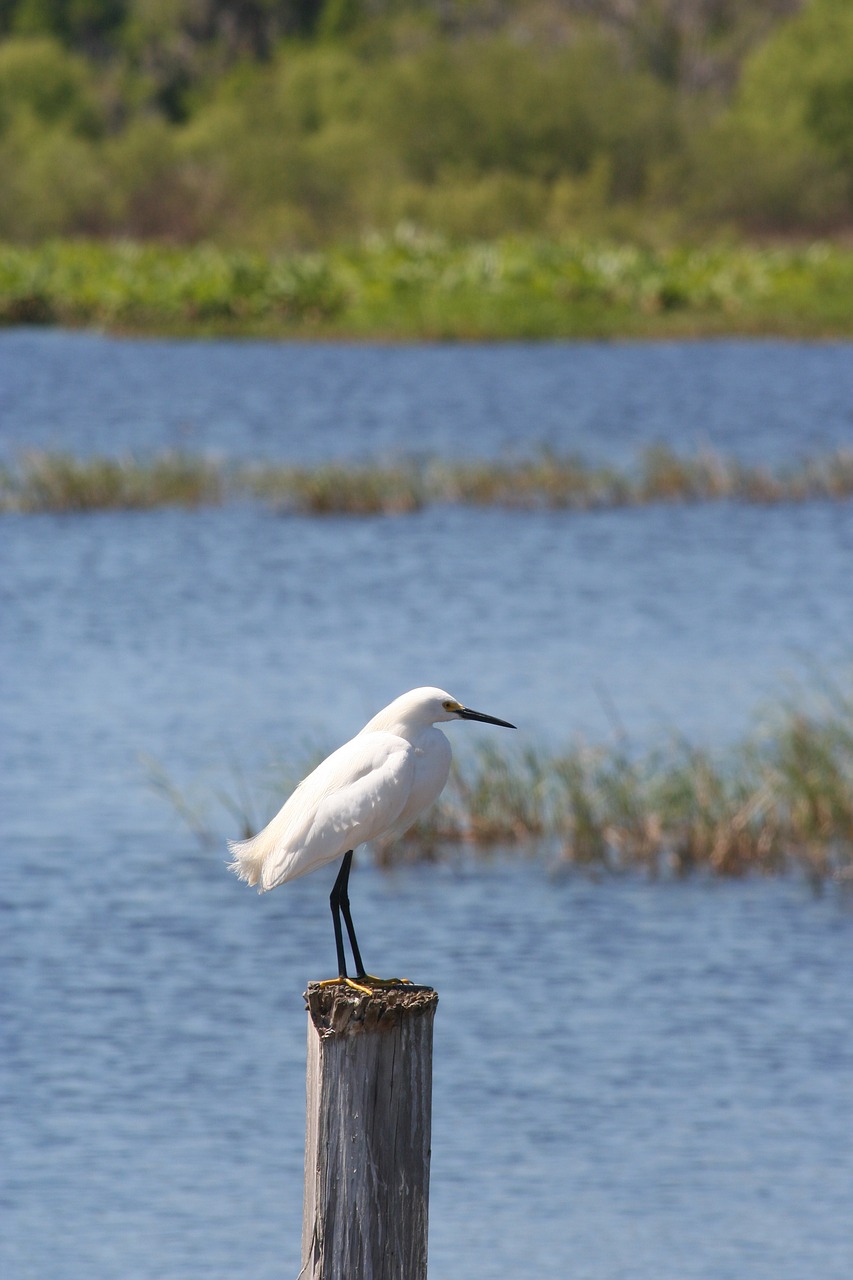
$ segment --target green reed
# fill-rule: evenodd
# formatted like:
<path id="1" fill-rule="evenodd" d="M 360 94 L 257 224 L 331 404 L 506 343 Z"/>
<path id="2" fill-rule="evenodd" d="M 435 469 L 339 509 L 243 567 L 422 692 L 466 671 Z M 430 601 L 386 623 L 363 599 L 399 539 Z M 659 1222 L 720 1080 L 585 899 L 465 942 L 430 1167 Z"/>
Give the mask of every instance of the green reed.
<path id="1" fill-rule="evenodd" d="M 633 470 L 593 464 L 573 456 L 544 451 L 532 458 L 446 461 L 430 460 L 364 463 L 333 462 L 299 467 L 276 464 L 226 464 L 178 452 L 168 452 L 149 458 L 75 458 L 63 453 L 30 451 L 0 471 L 0 511 L 66 512 L 179 505 L 190 507 L 232 500 L 261 500 L 277 511 L 311 515 L 402 515 L 437 504 L 582 511 L 661 503 L 732 501 L 765 504 L 814 500 L 843 500 L 853 495 L 853 450 L 843 449 L 781 468 L 749 466 L 708 451 L 694 456 L 682 455 L 662 444 L 645 449 Z"/>
<path id="2" fill-rule="evenodd" d="M 497 845 L 533 851 L 548 847 L 566 864 L 610 870 L 682 875 L 698 871 L 727 876 L 801 869 L 814 882 L 853 875 L 853 699 L 838 699 L 834 710 L 813 716 L 789 708 L 777 720 L 772 732 L 754 736 L 718 756 L 680 741 L 636 758 L 619 749 L 581 745 L 554 755 L 506 750 L 489 744 L 455 767 L 443 800 L 438 829 L 448 841 L 485 849 Z M 400 842 L 411 858 L 422 836 L 415 830 Z"/>
<path id="3" fill-rule="evenodd" d="M 439 859 L 462 847 L 485 854 L 496 849 L 532 856 L 546 855 L 560 864 L 601 872 L 680 876 L 698 873 L 727 877 L 800 871 L 816 886 L 830 879 L 853 880 L 853 696 L 834 689 L 816 711 L 786 704 L 741 742 L 716 755 L 679 739 L 645 753 L 579 743 L 565 751 L 550 753 L 528 747 L 512 749 L 488 743 L 455 758 L 448 785 L 435 805 L 402 837 L 376 844 L 373 855 L 380 866 Z M 198 836 L 208 841 L 215 825 L 196 792 L 191 799 L 169 783 L 161 766 L 149 766 L 150 781 Z M 244 779 L 233 789 L 218 787 L 211 797 L 243 836 L 263 825 Z M 266 787 L 268 818 L 292 788 L 293 780 L 318 762 L 315 753 L 302 770 L 288 769 L 280 785 Z"/>
<path id="4" fill-rule="evenodd" d="M 222 502 L 226 489 L 226 478 L 220 468 L 205 460 L 173 452 L 163 453 L 149 460 L 97 457 L 86 459 L 75 458 L 66 454 L 32 451 L 22 455 L 16 466 L 0 472 L 0 510 L 26 512 L 51 512 L 64 513 L 100 510 L 127 510 L 174 506 L 196 507 Z"/>
<path id="5" fill-rule="evenodd" d="M 274 466 L 248 468 L 237 479 L 237 485 L 251 495 L 267 500 L 275 509 L 313 515 L 349 514 L 354 515 L 403 514 L 420 510 L 431 499 L 425 490 L 419 468 L 412 464 L 368 465 L 337 463 L 325 463 L 310 467 L 289 467 Z"/>

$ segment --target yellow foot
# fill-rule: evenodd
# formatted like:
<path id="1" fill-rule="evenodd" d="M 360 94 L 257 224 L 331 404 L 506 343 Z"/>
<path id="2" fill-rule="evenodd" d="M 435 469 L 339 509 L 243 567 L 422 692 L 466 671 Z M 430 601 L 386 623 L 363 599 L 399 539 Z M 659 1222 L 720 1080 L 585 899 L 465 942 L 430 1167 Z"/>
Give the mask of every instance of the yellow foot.
<path id="1" fill-rule="evenodd" d="M 371 988 L 356 981 L 344 975 L 338 977 L 319 981 L 317 985 L 321 987 L 330 986 L 334 986 L 342 983 L 359 992 L 368 995 L 372 994 Z"/>
<path id="2" fill-rule="evenodd" d="M 392 989 L 397 987 L 413 985 L 408 978 L 391 978 L 385 979 L 362 973 L 356 980 L 345 975 L 320 981 L 316 984 L 322 987 L 338 985 L 342 983 L 361 993 L 369 995 L 375 990 L 382 989 Z"/>
<path id="3" fill-rule="evenodd" d="M 367 974 L 360 975 L 359 981 L 369 984 L 372 989 L 381 989 L 392 988 L 400 986 L 413 985 L 409 979 L 405 978 L 393 978 L 383 979 Z"/>

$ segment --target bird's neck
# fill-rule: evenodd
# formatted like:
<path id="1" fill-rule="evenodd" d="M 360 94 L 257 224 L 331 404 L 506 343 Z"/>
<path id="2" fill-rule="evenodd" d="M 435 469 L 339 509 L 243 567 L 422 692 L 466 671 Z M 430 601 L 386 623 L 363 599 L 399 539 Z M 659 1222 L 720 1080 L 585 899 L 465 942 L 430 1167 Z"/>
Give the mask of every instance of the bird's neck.
<path id="1" fill-rule="evenodd" d="M 415 745 L 430 725 L 421 723 L 414 723 L 386 709 L 375 716 L 361 731 L 361 735 L 376 732 L 384 732 L 393 734 L 406 740 Z"/>

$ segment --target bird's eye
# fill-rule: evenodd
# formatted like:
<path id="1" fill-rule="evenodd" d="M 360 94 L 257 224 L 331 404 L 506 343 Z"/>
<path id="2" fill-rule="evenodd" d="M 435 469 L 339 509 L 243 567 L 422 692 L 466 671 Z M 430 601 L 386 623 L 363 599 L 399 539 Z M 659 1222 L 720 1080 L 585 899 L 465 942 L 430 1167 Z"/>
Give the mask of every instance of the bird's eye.
<path id="1" fill-rule="evenodd" d="M 457 705 L 453 700 L 447 699 L 442 702 L 443 710 L 450 711 L 455 710 Z"/>

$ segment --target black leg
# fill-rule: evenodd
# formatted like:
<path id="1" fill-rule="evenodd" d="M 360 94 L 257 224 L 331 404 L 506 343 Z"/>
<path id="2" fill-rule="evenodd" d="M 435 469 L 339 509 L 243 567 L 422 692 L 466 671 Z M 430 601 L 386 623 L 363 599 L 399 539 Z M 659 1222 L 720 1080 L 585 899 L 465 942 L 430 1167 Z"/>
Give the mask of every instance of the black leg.
<path id="1" fill-rule="evenodd" d="M 342 909 L 347 920 L 347 928 L 352 941 L 351 924 L 349 917 L 349 905 L 347 895 L 347 885 L 353 854 L 351 849 L 345 854 L 337 877 L 330 895 L 330 903 L 333 919 L 339 976 L 345 978 L 347 974 L 340 917 Z"/>
<path id="2" fill-rule="evenodd" d="M 356 969 L 356 979 L 362 979 L 367 976 L 364 967 L 357 941 L 350 911 L 350 907 L 345 884 L 343 897 L 341 898 L 340 905 L 349 938 Z"/>
<path id="3" fill-rule="evenodd" d="M 340 933 L 340 914 L 342 914 L 346 927 L 356 968 L 356 978 L 360 979 L 366 976 L 352 920 L 348 895 L 348 883 L 353 854 L 352 849 L 345 854 L 333 893 L 334 901 L 332 909 L 335 919 L 336 935 L 339 963 L 344 955 Z M 346 976 L 346 969 L 341 967 L 341 976 Z"/>
<path id="4" fill-rule="evenodd" d="M 333 917 L 339 974 L 339 978 L 347 981 L 349 985 L 366 994 L 377 988 L 407 985 L 408 979 L 378 979 L 366 973 L 357 940 L 351 914 L 348 893 L 348 883 L 353 855 L 353 850 L 348 850 L 344 856 L 330 896 L 330 905 Z M 341 922 L 341 916 L 345 924 L 356 969 L 355 979 L 350 979 L 347 974 Z M 333 985 L 338 979 L 331 979 L 320 985 Z"/>

